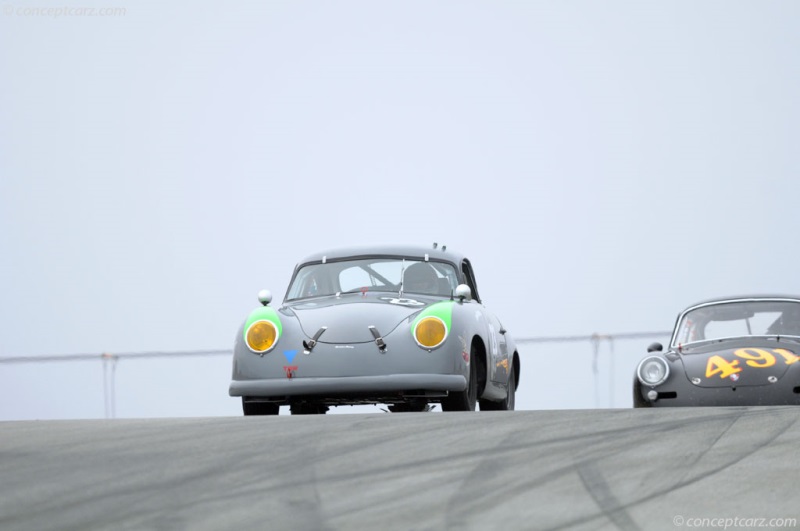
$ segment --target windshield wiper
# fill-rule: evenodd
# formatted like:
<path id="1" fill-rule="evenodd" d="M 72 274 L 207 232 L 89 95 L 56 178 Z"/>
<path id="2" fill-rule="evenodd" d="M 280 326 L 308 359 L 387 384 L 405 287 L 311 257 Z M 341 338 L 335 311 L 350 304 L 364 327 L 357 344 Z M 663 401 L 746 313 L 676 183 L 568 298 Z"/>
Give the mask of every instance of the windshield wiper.
<path id="1" fill-rule="evenodd" d="M 338 297 L 345 294 L 358 293 L 362 292 L 363 288 L 361 287 L 357 287 L 359 288 L 354 288 L 349 290 L 336 292 L 335 296 Z"/>

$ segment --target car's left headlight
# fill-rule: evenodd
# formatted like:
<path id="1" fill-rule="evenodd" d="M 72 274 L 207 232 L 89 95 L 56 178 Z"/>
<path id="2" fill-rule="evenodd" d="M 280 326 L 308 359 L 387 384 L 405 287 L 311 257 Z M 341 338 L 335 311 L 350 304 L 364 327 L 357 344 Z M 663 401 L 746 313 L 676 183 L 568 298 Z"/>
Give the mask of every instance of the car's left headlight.
<path id="1" fill-rule="evenodd" d="M 428 349 L 432 349 L 437 347 L 443 343 L 448 334 L 447 326 L 441 318 L 434 316 L 428 316 L 419 320 L 414 327 L 414 337 L 419 346 Z"/>
<path id="2" fill-rule="evenodd" d="M 656 386 L 661 384 L 666 381 L 669 375 L 669 367 L 666 361 L 662 357 L 656 356 L 651 356 L 641 361 L 637 369 L 637 375 L 641 383 L 650 386 Z"/>
<path id="3" fill-rule="evenodd" d="M 268 306 L 264 306 L 256 309 L 250 313 L 244 325 L 244 330 L 243 339 L 248 348 L 253 352 L 262 356 L 273 349 L 276 345 L 282 334 L 282 324 L 277 312 Z"/>
<path id="4" fill-rule="evenodd" d="M 251 350 L 256 353 L 264 353 L 270 351 L 275 344 L 278 337 L 278 330 L 274 323 L 268 320 L 259 320 L 250 325 L 245 335 L 246 343 Z"/>

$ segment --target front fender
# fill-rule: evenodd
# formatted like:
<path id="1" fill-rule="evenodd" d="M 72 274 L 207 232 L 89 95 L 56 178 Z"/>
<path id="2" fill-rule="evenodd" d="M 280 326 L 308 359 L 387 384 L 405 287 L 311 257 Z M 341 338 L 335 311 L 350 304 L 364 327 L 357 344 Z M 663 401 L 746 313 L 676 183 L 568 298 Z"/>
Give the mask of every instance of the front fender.
<path id="1" fill-rule="evenodd" d="M 297 319 L 293 314 L 263 306 L 252 311 L 238 329 L 234 345 L 232 368 L 232 380 L 244 380 L 268 377 L 278 377 L 285 373 L 285 366 L 292 365 L 297 355 L 302 353 L 303 341 L 309 339 L 303 332 Z M 260 318 L 273 318 L 279 321 L 278 326 L 280 334 L 273 348 L 264 353 L 253 352 L 246 343 L 245 334 L 247 327 Z M 265 311 L 267 308 L 272 311 Z"/>

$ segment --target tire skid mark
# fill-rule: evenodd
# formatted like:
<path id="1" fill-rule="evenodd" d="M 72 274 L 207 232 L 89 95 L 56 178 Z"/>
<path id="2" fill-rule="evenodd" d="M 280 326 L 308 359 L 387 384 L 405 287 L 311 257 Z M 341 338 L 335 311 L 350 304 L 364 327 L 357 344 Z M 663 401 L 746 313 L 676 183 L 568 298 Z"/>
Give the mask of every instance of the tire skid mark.
<path id="1" fill-rule="evenodd" d="M 517 437 L 515 433 L 511 433 L 497 442 L 492 449 L 484 449 L 481 453 L 481 457 L 460 483 L 446 503 L 445 516 L 445 529 L 461 529 L 467 526 L 466 516 L 474 510 L 474 501 L 481 498 L 481 494 L 485 497 L 484 486 L 487 480 L 497 476 L 499 471 L 503 469 L 503 462 L 506 458 L 502 451 L 507 447 L 509 442 Z M 496 498 L 498 494 L 503 495 L 494 489 L 492 499 Z M 500 450 L 497 452 L 491 451 L 495 449 Z"/>
<path id="2" fill-rule="evenodd" d="M 606 517 L 618 527 L 621 531 L 639 531 L 639 527 L 635 523 L 628 513 L 626 505 L 622 504 L 614 494 L 612 488 L 605 479 L 602 473 L 594 463 L 587 463 L 578 467 L 577 471 L 582 483 L 586 490 Z"/>
<path id="3" fill-rule="evenodd" d="M 523 441 L 525 433 L 510 432 L 505 438 L 491 446 L 448 456 L 437 456 L 409 461 L 392 465 L 359 470 L 349 474 L 341 474 L 328 479 L 337 480 L 371 479 L 376 475 L 389 474 L 419 467 L 423 468 L 439 466 L 446 462 L 453 463 L 454 468 L 467 468 L 471 469 L 451 499 L 447 503 L 447 514 L 459 514 L 452 507 L 462 504 L 460 521 L 470 514 L 477 513 L 496 505 L 509 497 L 513 497 L 518 490 L 525 490 L 539 486 L 543 483 L 556 481 L 567 475 L 575 473 L 575 464 L 571 463 L 530 481 L 510 484 L 493 490 L 490 497 L 483 490 L 480 495 L 469 496 L 471 481 L 485 482 L 503 471 L 504 467 L 513 466 L 514 454 L 523 453 L 542 447 L 562 447 L 568 444 L 577 444 L 584 448 L 593 446 L 592 441 L 607 441 L 610 435 L 626 435 L 625 440 L 630 441 L 628 445 L 620 445 L 615 440 L 613 449 L 598 447 L 596 451 L 599 455 L 615 455 L 642 444 L 636 440 L 659 432 L 669 433 L 679 427 L 708 424 L 709 420 L 714 421 L 741 417 L 741 411 L 704 415 L 696 419 L 662 422 L 647 426 L 648 432 L 643 432 L 640 424 L 623 428 L 590 432 L 583 434 L 547 438 L 532 443 Z M 456 523 L 452 523 L 447 526 L 451 527 Z"/>
<path id="4" fill-rule="evenodd" d="M 710 469 L 708 473 L 703 475 L 699 474 L 696 476 L 685 481 L 680 482 L 676 487 L 681 488 L 712 476 L 741 461 L 768 447 L 779 437 L 800 421 L 800 419 L 795 419 L 785 424 L 782 428 L 777 430 L 767 438 L 762 440 L 751 448 L 744 451 L 734 458 L 719 466 Z M 718 437 L 714 442 L 715 445 L 722 437 Z M 705 451 L 703 455 L 708 454 Z M 675 490 L 674 488 L 669 490 Z"/>
<path id="5" fill-rule="evenodd" d="M 296 529 L 312 529 L 324 531 L 332 528 L 327 525 L 319 489 L 320 482 L 317 473 L 319 461 L 319 439 L 310 440 L 308 445 L 299 445 L 300 451 L 296 457 L 294 474 L 303 477 L 302 487 L 286 491 L 288 499 L 284 502 L 291 513 L 296 515 Z"/>
<path id="6" fill-rule="evenodd" d="M 356 467 L 352 473 L 335 475 L 323 474 L 312 481 L 328 480 L 339 481 L 374 479 L 376 475 L 389 475 L 420 467 L 434 467 L 449 463 L 455 468 L 471 469 L 466 478 L 461 481 L 462 488 L 456 490 L 465 502 L 471 497 L 462 489 L 469 486 L 469 478 L 487 478 L 503 473 L 503 467 L 513 466 L 515 455 L 532 452 L 538 449 L 547 452 L 553 447 L 577 444 L 583 447 L 592 446 L 592 441 L 603 441 L 614 435 L 630 443 L 610 449 L 599 446 L 596 452 L 599 457 L 615 455 L 642 444 L 640 438 L 662 433 L 673 435 L 675 429 L 706 425 L 711 421 L 731 420 L 726 430 L 738 419 L 760 413 L 736 410 L 720 414 L 720 411 L 694 418 L 633 425 L 620 428 L 551 437 L 534 441 L 527 441 L 528 436 L 538 434 L 530 432 L 510 432 L 502 441 L 457 454 L 421 457 L 381 466 Z M 575 463 L 568 465 L 520 483 L 513 481 L 497 490 L 493 490 L 490 497 L 482 496 L 477 499 L 473 498 L 460 520 L 502 503 L 520 492 L 528 491 L 559 480 L 565 476 L 576 472 Z M 419 433 L 405 434 L 393 434 L 392 441 L 387 441 L 378 429 L 379 433 L 364 433 L 366 441 L 334 447 L 322 460 L 355 455 L 368 441 L 375 445 L 385 442 L 396 444 L 401 440 L 419 439 Z M 288 467 L 278 466 L 285 480 L 279 485 L 265 485 L 259 482 L 257 486 L 261 494 L 274 493 L 280 495 L 286 490 L 306 486 L 310 478 L 289 474 L 293 479 L 287 483 L 285 473 Z M 652 495 L 619 506 L 623 511 L 671 490 L 667 488 Z M 598 514 L 576 520 L 570 524 L 587 523 L 607 518 L 606 514 Z M 458 506 L 459 498 L 451 498 L 447 503 L 447 514 L 453 514 L 453 508 Z M 700 477 L 673 484 L 673 488 L 679 488 L 704 478 Z M 448 527 L 457 527 L 457 522 L 448 521 Z M 338 514 L 329 514 L 333 522 Z M 368 428 L 362 421 L 361 426 L 366 432 Z M 730 462 L 719 469 L 724 469 Z M 236 497 L 232 492 L 231 499 Z"/>
<path id="7" fill-rule="evenodd" d="M 578 463 L 571 463 L 549 471 L 545 474 L 533 477 L 528 480 L 508 485 L 506 489 L 506 499 L 561 480 L 564 476 L 572 474 L 579 470 L 595 466 L 591 457 L 585 457 Z M 683 481 L 677 481 L 671 485 L 643 497 L 624 502 L 619 502 L 609 510 L 623 511 L 627 514 L 628 509 L 650 501 L 672 491 L 688 486 L 720 472 L 753 454 L 749 449 L 745 454 L 738 455 L 720 466 Z M 611 442 L 613 448 L 596 447 L 596 454 L 601 458 L 614 456 L 628 451 L 632 447 L 640 446 L 641 442 L 637 438 L 649 438 L 652 434 L 652 430 L 645 432 L 638 430 L 627 445 L 618 445 L 618 440 Z M 548 529 L 570 529 L 577 525 L 606 520 L 608 516 L 605 512 L 569 521 Z M 468 513 L 478 512 L 497 504 L 497 496 L 492 499 L 487 499 L 471 499 L 470 506 L 466 509 Z M 732 420 L 723 431 L 727 432 L 735 420 L 743 416 L 739 410 L 730 414 L 705 416 L 701 422 Z M 766 440 L 760 442 L 759 447 L 768 445 L 800 420 L 798 419 L 790 422 Z M 592 446 L 585 441 L 595 438 L 593 433 L 588 437 L 575 437 L 576 441 L 583 446 Z M 701 423 L 669 422 L 670 430 L 677 424 L 684 426 Z M 621 527 L 621 529 L 637 529 L 634 524 L 631 528 Z M 617 433 L 625 433 L 630 430 L 626 429 Z M 717 436 L 713 445 L 721 438 Z M 656 432 L 666 431 L 660 428 Z M 506 453 L 506 460 L 511 458 Z M 473 474 L 479 471 L 476 467 Z M 498 495 L 503 493 L 492 491 Z"/>
<path id="8" fill-rule="evenodd" d="M 516 445 L 509 448 L 507 441 L 519 439 L 519 435 L 512 433 L 501 442 L 495 445 L 500 451 L 482 459 L 475 465 L 448 502 L 447 507 L 447 528 L 459 528 L 467 517 L 473 514 L 479 514 L 496 506 L 505 500 L 518 496 L 523 492 L 557 481 L 575 473 L 577 469 L 590 469 L 594 466 L 590 457 L 577 464 L 570 462 L 546 473 L 521 482 L 510 482 L 500 487 L 490 487 L 491 493 L 487 496 L 486 485 L 493 477 L 502 476 L 506 469 L 514 466 L 513 451 L 519 449 Z M 626 451 L 628 446 L 620 446 L 616 441 L 598 445 L 587 443 L 587 439 L 593 440 L 599 437 L 601 442 L 608 440 L 605 430 L 601 436 L 594 433 L 580 437 L 571 437 L 569 442 L 577 444 L 582 448 L 594 447 L 597 454 L 601 456 L 615 455 Z M 639 529 L 626 513 L 619 521 L 629 520 L 630 526 L 621 528 L 634 530 Z M 640 429 L 635 429 L 635 436 L 649 438 L 649 434 L 642 433 Z M 549 444 L 561 448 L 565 447 L 562 440 L 555 444 L 551 438 Z M 640 444 L 634 436 L 629 446 L 636 446 Z M 603 496 L 613 495 L 606 482 L 607 492 Z M 617 501 L 614 505 L 624 511 L 624 507 Z M 458 517 L 456 521 L 451 520 L 452 514 Z M 608 512 L 614 512 L 617 508 L 611 508 Z M 592 495 L 597 494 L 587 490 Z M 595 515 L 592 519 L 599 517 Z"/>
<path id="9" fill-rule="evenodd" d="M 431 468 L 443 469 L 448 491 L 455 484 L 460 497 L 439 498 L 458 519 L 451 526 L 473 527 L 482 510 L 500 510 L 516 497 L 524 500 L 571 474 L 571 482 L 579 477 L 594 503 L 577 491 L 575 503 L 604 511 L 566 521 L 568 514 L 553 529 L 566 529 L 579 525 L 609 526 L 609 513 L 631 519 L 628 510 L 711 477 L 768 447 L 800 421 L 777 409 L 755 410 L 732 408 L 707 414 L 694 410 L 686 420 L 658 414 L 624 413 L 608 415 L 620 428 L 602 429 L 602 423 L 568 429 L 568 424 L 548 415 L 543 424 L 558 434 L 549 437 L 536 425 L 507 429 L 504 422 L 465 417 L 461 427 L 439 425 L 437 417 L 420 424 L 388 415 L 357 422 L 293 419 L 275 422 L 225 421 L 225 434 L 218 429 L 185 429 L 166 437 L 153 428 L 133 430 L 133 451 L 117 443 L 118 431 L 93 430 L 105 441 L 100 449 L 105 458 L 124 458 L 129 460 L 114 473 L 93 473 L 109 480 L 101 500 L 91 497 L 91 491 L 72 490 L 69 494 L 37 500 L 37 511 L 44 509 L 45 515 L 31 516 L 25 503 L 0 518 L 0 529 L 6 525 L 46 529 L 45 522 L 89 523 L 90 514 L 78 515 L 98 503 L 117 513 L 121 527 L 132 522 L 155 524 L 159 521 L 131 515 L 145 506 L 162 517 L 175 512 L 190 524 L 194 508 L 211 502 L 234 520 L 240 515 L 229 509 L 242 505 L 242 499 L 282 504 L 288 510 L 311 513 L 310 505 L 316 504 L 316 514 L 297 514 L 298 523 L 319 529 L 336 524 L 336 511 L 325 511 L 325 497 L 342 485 L 342 479 L 366 485 L 378 475 L 395 476 Z M 698 471 L 677 471 L 654 491 L 623 495 L 614 491 L 614 469 L 603 466 L 604 460 L 641 447 L 653 436 L 673 439 L 704 425 L 710 429 L 681 466 Z M 147 493 L 123 477 L 138 475 L 138 465 L 164 452 L 192 456 L 187 440 L 215 441 L 220 448 L 219 455 L 193 464 L 191 468 L 182 465 L 156 478 Z M 7 465 L 7 469 L 32 469 L 35 478 L 50 465 L 47 459 L 32 460 L 56 448 L 70 448 L 64 472 L 67 479 L 76 469 L 75 463 L 92 463 L 92 456 L 68 443 L 37 442 L 38 451 L 23 453 Z M 415 445 L 438 450 L 406 452 L 396 458 L 370 463 L 358 461 L 358 449 L 381 445 L 389 452 Z M 456 434 L 468 440 L 479 433 L 479 426 L 495 426 L 503 430 L 457 451 L 430 446 Z M 759 435 L 743 449 L 725 440 L 752 427 L 749 423 L 732 430 L 739 421 L 758 418 Z M 0 441 L 0 448 L 17 453 L 29 437 Z M 339 458 L 350 464 L 349 472 L 334 474 L 325 466 Z M 360 437 L 357 441 L 337 442 L 337 433 L 351 431 L 357 425 Z M 534 465 L 526 476 L 512 475 L 522 459 Z M 550 468 L 551 456 L 567 456 L 574 455 L 555 469 Z M 208 487 L 182 497 L 187 485 Z M 500 488 L 478 491 L 481 479 Z M 260 435 L 280 426 L 280 437 Z M 358 504 L 349 512 L 356 513 L 368 505 Z M 31 433 L 44 435 L 47 431 L 35 428 Z M 154 422 L 155 428 L 168 425 L 164 422 Z"/>
<path id="10" fill-rule="evenodd" d="M 461 457 L 475 458 L 477 462 L 471 465 L 471 471 L 464 478 L 447 503 L 446 516 L 446 529 L 462 527 L 467 516 L 480 513 L 515 495 L 521 490 L 526 490 L 548 482 L 555 481 L 575 472 L 575 465 L 571 463 L 548 473 L 544 476 L 539 476 L 520 485 L 511 483 L 498 487 L 491 488 L 491 495 L 487 496 L 485 485 L 494 478 L 501 475 L 508 468 L 513 466 L 514 461 L 513 454 L 521 452 L 528 452 L 536 448 L 553 446 L 562 448 L 567 444 L 577 444 L 584 446 L 587 440 L 605 440 L 610 433 L 629 432 L 641 436 L 641 426 L 633 426 L 620 430 L 604 430 L 575 436 L 553 437 L 531 443 L 520 442 L 521 434 L 517 432 L 511 432 L 491 448 L 484 448 Z M 617 448 L 614 453 L 622 452 L 625 448 Z"/>
<path id="11" fill-rule="evenodd" d="M 112 504 L 121 527 L 128 526 L 135 528 L 153 528 L 157 519 L 167 514 L 174 518 L 183 511 L 190 511 L 193 506 L 227 499 L 233 501 L 244 496 L 271 491 L 272 487 L 264 489 L 261 483 L 235 483 L 225 496 L 219 496 L 217 491 L 209 487 L 208 494 L 190 498 L 171 497 L 168 505 L 162 504 L 164 492 L 180 492 L 186 484 L 222 483 L 232 475 L 238 474 L 240 463 L 235 466 L 226 461 L 220 461 L 208 466 L 194 466 L 190 472 L 176 477 L 171 476 L 152 484 L 146 489 L 124 483 L 118 484 L 112 482 L 105 485 L 101 493 L 95 494 L 91 491 L 76 490 L 59 496 L 41 500 L 37 503 L 36 518 L 48 522 L 57 522 L 71 512 L 83 512 L 82 507 L 88 507 L 99 503 Z M 317 450 L 316 446 L 300 452 L 299 457 L 295 451 L 287 462 L 291 462 L 292 472 L 280 470 L 279 477 L 296 476 L 303 479 L 291 488 L 279 486 L 282 500 L 287 510 L 298 513 L 298 522 L 309 522 L 308 529 L 327 529 L 322 515 L 318 514 L 321 504 L 316 476 Z M 13 525 L 17 516 L 11 513 L 0 516 L 0 530 Z M 147 514 L 141 513 L 140 506 L 160 507 L 164 511 L 154 510 Z M 250 458 L 247 470 L 264 464 Z"/>
<path id="12" fill-rule="evenodd" d="M 419 467 L 426 468 L 449 462 L 456 468 L 473 468 L 468 478 L 490 477 L 504 466 L 513 466 L 514 454 L 525 453 L 538 448 L 546 449 L 552 446 L 557 447 L 576 443 L 582 446 L 592 446 L 591 441 L 604 440 L 610 435 L 637 435 L 623 438 L 631 443 L 613 450 L 598 448 L 597 453 L 604 456 L 614 455 L 642 443 L 636 439 L 650 436 L 654 433 L 668 433 L 678 427 L 705 424 L 710 420 L 717 421 L 742 417 L 741 411 L 722 414 L 706 415 L 687 421 L 671 421 L 647 426 L 646 432 L 638 425 L 616 430 L 605 430 L 577 435 L 553 437 L 533 442 L 520 441 L 521 434 L 512 432 L 499 443 L 454 455 L 417 458 L 389 465 L 377 466 L 358 466 L 350 474 L 320 474 L 313 476 L 297 473 L 295 464 L 298 458 L 296 449 L 287 455 L 289 459 L 271 463 L 271 473 L 276 473 L 284 479 L 279 483 L 265 483 L 263 479 L 252 480 L 244 484 L 239 483 L 230 492 L 230 500 L 257 489 L 262 495 L 276 494 L 283 498 L 288 491 L 310 488 L 309 484 L 328 480 L 339 481 L 372 479 L 377 475 L 390 475 Z M 512 484 L 496 492 L 487 501 L 472 499 L 472 505 L 466 509 L 468 513 L 478 512 L 479 506 L 490 507 L 513 495 L 517 489 L 527 490 L 548 482 L 556 481 L 564 476 L 575 472 L 574 463 L 527 482 Z M 365 445 L 387 442 L 394 444 L 419 438 L 419 433 L 394 434 L 392 441 L 387 441 L 381 433 L 365 433 L 365 441 L 329 448 L 321 458 L 323 463 L 328 459 L 356 457 L 359 450 Z M 249 463 L 238 462 L 234 469 L 247 470 L 254 466 L 263 466 L 263 460 L 257 453 L 248 458 Z M 459 501 L 448 501 L 448 510 Z M 465 479 L 461 485 L 469 485 L 469 480 Z M 329 514 L 330 518 L 336 518 L 339 514 Z M 606 517 L 595 515 L 592 519 Z"/>
<path id="13" fill-rule="evenodd" d="M 686 480 L 695 466 L 703 460 L 706 456 L 743 416 L 743 412 L 742 412 L 730 421 L 731 422 L 714 437 L 702 452 L 696 455 L 694 459 L 686 466 L 686 470 L 680 479 L 679 483 Z M 756 445 L 754 448 L 744 453 L 745 453 L 744 457 L 751 455 L 760 446 Z"/>
<path id="14" fill-rule="evenodd" d="M 588 441 L 596 439 L 604 440 L 611 435 L 631 435 L 633 439 L 645 435 L 641 425 L 633 425 L 620 429 L 612 429 L 589 432 L 582 434 L 553 437 L 532 442 L 524 440 L 525 433 L 511 432 L 503 441 L 513 439 L 514 443 L 505 443 L 500 450 L 504 455 L 502 459 L 507 459 L 509 453 L 530 451 L 539 448 L 547 448 L 553 446 L 560 447 L 570 443 L 577 443 L 584 446 Z M 404 470 L 410 467 L 434 465 L 442 462 L 442 456 L 435 456 L 371 469 L 366 472 L 354 472 L 350 474 L 336 476 L 337 478 L 352 479 L 363 477 L 367 474 L 384 473 Z M 710 415 L 688 422 L 684 420 L 671 421 L 646 427 L 655 428 L 655 432 L 671 433 L 674 429 L 696 424 L 702 424 L 712 420 L 724 419 L 733 416 L 738 417 L 742 415 L 738 412 L 734 414 Z M 448 459 L 469 461 L 482 458 L 493 449 L 499 447 L 497 443 L 490 447 L 482 447 L 474 450 L 464 451 L 452 456 L 447 456 Z M 356 443 L 352 445 L 351 451 L 358 452 L 366 443 Z M 411 440 L 419 439 L 419 433 L 411 433 L 402 437 Z M 375 440 L 375 444 L 387 442 L 385 439 Z M 395 436 L 390 442 L 397 442 L 399 436 Z M 645 434 L 652 435 L 653 429 Z"/>
<path id="15" fill-rule="evenodd" d="M 624 504 L 622 507 L 626 510 L 633 508 L 670 493 L 692 485 L 715 475 L 753 455 L 757 451 L 767 447 L 778 438 L 800 421 L 800 419 L 794 419 L 786 424 L 766 439 L 760 442 L 755 451 L 748 450 L 721 464 L 709 470 L 698 473 L 694 476 L 685 480 L 676 482 L 672 485 L 657 490 L 647 495 Z M 582 524 L 588 523 L 596 520 L 602 516 L 596 515 L 594 516 L 572 520 L 557 529 L 567 529 Z M 714 442 L 714 445 L 721 438 L 717 437 Z"/>

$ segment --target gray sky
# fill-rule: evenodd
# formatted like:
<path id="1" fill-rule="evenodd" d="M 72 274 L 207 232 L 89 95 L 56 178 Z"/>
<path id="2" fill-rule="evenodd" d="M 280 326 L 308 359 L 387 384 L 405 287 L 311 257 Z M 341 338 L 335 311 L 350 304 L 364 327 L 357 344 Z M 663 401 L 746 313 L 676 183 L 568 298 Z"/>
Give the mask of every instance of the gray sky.
<path id="1" fill-rule="evenodd" d="M 442 242 L 472 258 L 483 300 L 515 337 L 670 330 L 678 310 L 703 298 L 761 292 L 799 293 L 792 237 L 798 228 L 790 200 L 800 191 L 800 36 L 800 4 L 792 1 L 575 2 L 187 2 L 83 3 L 0 1 L 0 356 L 228 348 L 262 287 L 282 298 L 295 262 L 310 252 L 345 245 Z M 615 342 L 613 367 L 605 345 L 597 379 L 592 374 L 590 344 L 523 346 L 518 409 L 629 406 L 632 371 L 650 340 Z M 227 394 L 231 362 L 226 358 L 121 362 L 117 367 L 117 417 L 237 415 L 241 405 Z M 103 371 L 100 362 L 0 366 L 0 420 L 103 417 Z M 82 16 L 86 6 L 124 8 L 114 16 Z"/>

